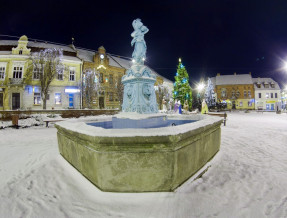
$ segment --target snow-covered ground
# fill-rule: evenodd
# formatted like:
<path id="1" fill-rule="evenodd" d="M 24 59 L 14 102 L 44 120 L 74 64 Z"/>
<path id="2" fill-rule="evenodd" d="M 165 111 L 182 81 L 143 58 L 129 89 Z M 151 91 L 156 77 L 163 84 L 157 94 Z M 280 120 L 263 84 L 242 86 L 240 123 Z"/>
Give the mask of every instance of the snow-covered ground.
<path id="1" fill-rule="evenodd" d="M 263 113 L 251 113 L 236 112 L 228 114 L 227 127 L 222 126 L 222 138 L 221 149 L 211 162 L 211 166 L 201 178 L 194 181 L 188 181 L 172 193 L 108 193 L 100 191 L 60 156 L 57 146 L 56 129 L 42 126 L 32 127 L 18 130 L 9 128 L 0 130 L 0 217 L 111 217 L 246 217 L 287 217 L 287 114 Z"/>

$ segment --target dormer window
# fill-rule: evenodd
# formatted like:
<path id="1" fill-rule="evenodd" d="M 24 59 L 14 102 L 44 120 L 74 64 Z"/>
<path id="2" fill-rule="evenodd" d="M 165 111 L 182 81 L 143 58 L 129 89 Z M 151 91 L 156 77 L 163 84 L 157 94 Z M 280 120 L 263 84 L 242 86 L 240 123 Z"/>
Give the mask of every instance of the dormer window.
<path id="1" fill-rule="evenodd" d="M 269 88 L 269 84 L 267 83 L 265 83 L 264 86 L 264 88 Z"/>
<path id="2" fill-rule="evenodd" d="M 259 83 L 255 84 L 257 85 L 257 88 L 261 88 L 261 84 Z"/>
<path id="3" fill-rule="evenodd" d="M 19 55 L 22 55 L 23 51 L 21 50 L 19 50 Z"/>
<path id="4" fill-rule="evenodd" d="M 275 84 L 273 83 L 271 83 L 271 88 L 275 88 Z"/>

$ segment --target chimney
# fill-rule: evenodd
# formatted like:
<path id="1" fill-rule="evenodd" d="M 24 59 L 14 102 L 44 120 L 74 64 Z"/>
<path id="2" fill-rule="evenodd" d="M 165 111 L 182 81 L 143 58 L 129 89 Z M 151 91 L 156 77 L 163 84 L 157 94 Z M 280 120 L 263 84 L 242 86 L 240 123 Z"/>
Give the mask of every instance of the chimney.
<path id="1" fill-rule="evenodd" d="M 235 71 L 234 74 L 235 75 L 237 75 Z"/>
<path id="2" fill-rule="evenodd" d="M 217 73 L 217 76 L 220 76 L 220 73 Z"/>

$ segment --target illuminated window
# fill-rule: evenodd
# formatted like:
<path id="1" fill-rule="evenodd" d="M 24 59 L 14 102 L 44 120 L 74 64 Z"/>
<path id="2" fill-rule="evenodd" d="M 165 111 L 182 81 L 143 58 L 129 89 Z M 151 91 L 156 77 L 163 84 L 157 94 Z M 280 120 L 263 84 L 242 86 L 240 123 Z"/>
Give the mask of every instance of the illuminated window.
<path id="1" fill-rule="evenodd" d="M 113 101 L 113 92 L 109 92 L 109 101 Z"/>
<path id="2" fill-rule="evenodd" d="M 40 105 L 41 103 L 41 94 L 39 92 L 35 92 L 34 95 L 34 105 Z"/>
<path id="3" fill-rule="evenodd" d="M 0 79 L 4 79 L 5 77 L 5 67 L 0 67 Z"/>
<path id="4" fill-rule="evenodd" d="M 3 107 L 3 93 L 0 93 L 0 107 Z"/>
<path id="5" fill-rule="evenodd" d="M 226 89 L 224 87 L 221 91 L 221 97 L 226 97 L 227 93 L 226 95 Z"/>
<path id="6" fill-rule="evenodd" d="M 58 81 L 59 80 L 63 80 L 63 70 L 59 70 L 57 76 Z"/>
<path id="7" fill-rule="evenodd" d="M 103 83 L 103 73 L 100 73 L 100 83 Z"/>
<path id="8" fill-rule="evenodd" d="M 13 69 L 13 78 L 16 78 L 21 79 L 22 78 L 23 66 L 15 66 Z"/>
<path id="9" fill-rule="evenodd" d="M 61 93 L 55 93 L 55 103 L 56 105 L 60 105 L 61 103 Z"/>
<path id="10" fill-rule="evenodd" d="M 269 98 L 269 93 L 266 93 L 266 98 Z"/>
<path id="11" fill-rule="evenodd" d="M 39 80 L 40 78 L 40 69 L 35 67 L 33 69 L 33 79 L 35 80 Z"/>
<path id="12" fill-rule="evenodd" d="M 75 81 L 75 69 L 74 68 L 70 68 L 70 72 L 69 79 L 71 81 Z"/>
<path id="13" fill-rule="evenodd" d="M 113 83 L 113 75 L 109 75 L 109 84 L 112 85 Z"/>

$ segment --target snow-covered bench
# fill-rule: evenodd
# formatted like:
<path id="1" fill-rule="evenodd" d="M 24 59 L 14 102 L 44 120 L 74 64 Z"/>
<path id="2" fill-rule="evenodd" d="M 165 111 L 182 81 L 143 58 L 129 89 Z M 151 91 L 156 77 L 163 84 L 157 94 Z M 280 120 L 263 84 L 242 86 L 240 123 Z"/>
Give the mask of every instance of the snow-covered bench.
<path id="1" fill-rule="evenodd" d="M 215 116 L 224 117 L 224 121 L 223 119 L 224 126 L 226 126 L 227 117 L 227 113 L 225 112 L 226 113 L 221 113 L 209 112 L 208 115 Z"/>
<path id="2" fill-rule="evenodd" d="M 46 123 L 46 126 L 48 129 L 49 125 L 48 127 L 49 123 L 53 123 L 61 121 L 62 121 L 64 120 L 54 119 L 50 119 L 48 120 L 44 120 L 42 121 Z"/>

